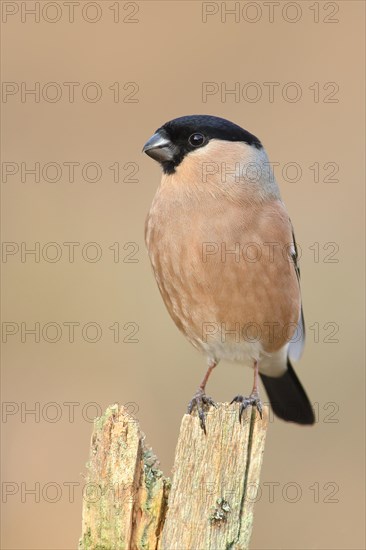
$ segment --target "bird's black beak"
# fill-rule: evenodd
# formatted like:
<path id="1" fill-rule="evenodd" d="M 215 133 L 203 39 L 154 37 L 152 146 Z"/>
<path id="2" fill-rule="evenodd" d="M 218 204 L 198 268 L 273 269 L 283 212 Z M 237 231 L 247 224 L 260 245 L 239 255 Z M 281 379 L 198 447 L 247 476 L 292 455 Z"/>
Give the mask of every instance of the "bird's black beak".
<path id="1" fill-rule="evenodd" d="M 162 162 L 169 161 L 174 158 L 175 150 L 176 148 L 165 133 L 161 131 L 158 131 L 146 142 L 144 146 L 142 151 L 155 160 Z"/>

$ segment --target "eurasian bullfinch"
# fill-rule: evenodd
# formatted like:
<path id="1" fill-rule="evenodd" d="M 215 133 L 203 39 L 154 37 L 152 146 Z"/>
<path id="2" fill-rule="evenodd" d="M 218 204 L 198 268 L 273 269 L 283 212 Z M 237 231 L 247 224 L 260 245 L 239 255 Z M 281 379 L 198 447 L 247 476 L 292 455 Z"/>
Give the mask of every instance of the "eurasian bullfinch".
<path id="1" fill-rule="evenodd" d="M 304 320 L 302 310 L 296 245 L 292 225 L 283 202 L 266 153 L 259 139 L 230 121 L 210 115 L 194 115 L 177 118 L 161 126 L 145 144 L 143 151 L 161 164 L 163 175 L 146 220 L 145 238 L 156 280 L 167 309 L 177 326 L 194 346 L 207 356 L 208 371 L 189 405 L 188 412 L 197 409 L 202 427 L 205 431 L 205 410 L 215 402 L 205 394 L 205 387 L 210 374 L 221 359 L 240 362 L 254 368 L 254 385 L 249 397 L 237 396 L 232 400 L 240 403 L 239 419 L 248 405 L 256 406 L 261 415 L 262 407 L 258 392 L 258 372 L 267 391 L 274 413 L 282 419 L 302 424 L 314 424 L 314 413 L 306 394 L 293 369 L 290 360 L 299 358 L 304 344 Z"/>

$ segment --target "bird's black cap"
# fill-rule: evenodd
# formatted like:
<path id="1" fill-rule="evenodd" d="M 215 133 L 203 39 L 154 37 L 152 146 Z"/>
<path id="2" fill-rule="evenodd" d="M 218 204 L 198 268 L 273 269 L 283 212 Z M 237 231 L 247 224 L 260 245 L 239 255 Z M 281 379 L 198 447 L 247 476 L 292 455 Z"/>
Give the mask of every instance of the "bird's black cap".
<path id="1" fill-rule="evenodd" d="M 259 149 L 262 147 L 261 143 L 258 138 L 231 121 L 219 117 L 208 115 L 190 115 L 174 119 L 164 124 L 159 130 L 164 129 L 172 140 L 177 141 L 177 140 L 188 139 L 190 135 L 196 132 L 202 133 L 209 139 L 216 139 L 230 141 L 242 141 L 254 146 Z"/>

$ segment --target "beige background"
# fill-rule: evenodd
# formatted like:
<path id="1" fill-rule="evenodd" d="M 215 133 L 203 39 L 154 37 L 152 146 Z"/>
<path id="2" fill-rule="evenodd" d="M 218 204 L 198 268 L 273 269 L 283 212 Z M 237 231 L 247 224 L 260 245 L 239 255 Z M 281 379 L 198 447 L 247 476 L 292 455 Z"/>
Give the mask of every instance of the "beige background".
<path id="1" fill-rule="evenodd" d="M 364 177 L 364 80 L 363 1 L 318 2 L 320 22 L 314 23 L 314 2 L 296 2 L 302 12 L 298 23 L 287 22 L 295 13 L 282 1 L 272 24 L 268 20 L 268 6 L 259 1 L 263 16 L 254 24 L 228 17 L 225 24 L 218 13 L 203 23 L 201 2 L 138 2 L 137 23 L 113 22 L 112 1 L 95 2 L 103 15 L 94 25 L 81 18 L 82 3 L 75 8 L 75 23 L 69 23 L 66 7 L 59 3 L 62 17 L 56 24 L 45 21 L 58 15 L 52 5 L 36 24 L 30 15 L 22 23 L 20 10 L 2 23 L 2 80 L 28 85 L 58 82 L 64 94 L 56 103 L 15 94 L 2 103 L 2 161 L 31 165 L 58 162 L 99 163 L 103 175 L 95 184 L 84 180 L 79 167 L 70 183 L 65 167 L 58 182 L 21 180 L 19 172 L 3 182 L 2 239 L 9 243 L 58 243 L 63 255 L 56 263 L 13 254 L 3 262 L 3 323 L 15 322 L 19 329 L 2 347 L 2 453 L 3 503 L 2 549 L 75 549 L 80 531 L 83 476 L 92 426 L 89 419 L 112 402 L 129 403 L 137 416 L 167 475 L 170 471 L 180 419 L 205 369 L 204 360 L 181 336 L 165 310 L 150 269 L 143 242 L 144 219 L 160 178 L 159 166 L 139 152 L 147 138 L 165 121 L 184 114 L 210 113 L 231 119 L 262 138 L 271 160 L 281 163 L 297 162 L 303 171 L 300 181 L 291 184 L 278 173 L 278 179 L 302 249 L 301 271 L 308 340 L 306 350 L 297 370 L 320 414 L 316 426 L 304 429 L 276 420 L 270 424 L 252 544 L 252 549 L 365 549 L 363 503 L 364 427 L 364 295 L 363 291 Z M 207 390 L 216 400 L 227 400 L 250 389 L 252 373 L 236 364 L 222 364 L 214 374 Z M 202 102 L 201 82 L 226 83 L 227 88 L 255 81 L 264 94 L 257 103 L 216 95 Z M 31 335 L 21 342 L 20 323 L 30 326 L 54 322 L 64 329 L 59 341 L 51 344 L 52 329 L 36 343 Z M 122 90 L 126 82 L 138 82 L 137 103 L 114 102 L 110 85 L 120 82 L 122 98 L 133 89 Z M 114 182 L 110 165 L 119 161 L 123 178 L 129 170 L 127 162 L 138 163 L 138 183 Z M 131 329 L 124 324 L 132 322 L 139 324 L 138 343 L 114 343 L 110 325 L 119 322 L 122 340 Z M 104 95 L 94 104 L 83 99 L 79 90 L 88 82 L 98 82 Z M 93 264 L 82 258 L 81 247 L 90 242 L 97 242 L 103 251 L 101 260 Z M 84 341 L 80 327 L 93 320 L 103 331 L 98 343 Z M 297 82 L 303 97 L 296 103 L 285 101 L 280 93 L 287 82 Z M 330 161 L 339 165 L 338 184 L 321 181 L 331 169 L 322 166 Z M 337 103 L 323 102 L 333 88 L 323 89 L 327 82 L 338 83 Z M 69 103 L 64 82 L 79 82 L 74 103 Z M 74 263 L 69 262 L 64 242 L 79 242 Z M 335 263 L 326 262 L 327 243 L 339 245 Z M 69 343 L 66 322 L 78 322 L 74 343 Z M 135 245 L 122 249 L 129 241 L 140 246 L 135 263 L 126 262 Z M 272 103 L 264 82 L 280 82 Z M 118 241 L 122 258 L 115 264 L 110 246 Z M 320 162 L 320 182 L 316 184 L 309 166 Z M 320 87 L 320 101 L 315 103 L 311 87 L 317 81 Z M 121 19 L 136 9 L 121 2 Z M 335 344 L 328 342 L 332 327 L 339 326 Z M 39 483 L 40 498 L 24 493 Z M 39 405 L 39 419 L 23 413 Z M 75 483 L 75 499 L 68 498 L 69 483 Z M 70 402 L 75 403 L 73 423 L 69 420 Z M 271 483 L 275 484 L 273 500 L 268 494 Z M 338 19 L 339 23 L 325 23 L 324 17 Z M 319 262 L 313 254 L 319 245 Z M 93 6 L 86 16 L 94 18 Z"/>

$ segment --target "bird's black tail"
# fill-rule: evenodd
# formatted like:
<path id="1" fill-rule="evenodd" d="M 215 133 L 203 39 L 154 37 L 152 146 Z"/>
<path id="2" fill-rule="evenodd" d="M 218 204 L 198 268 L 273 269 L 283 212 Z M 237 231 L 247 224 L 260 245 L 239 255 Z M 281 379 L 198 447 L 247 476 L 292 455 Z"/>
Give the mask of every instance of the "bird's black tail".
<path id="1" fill-rule="evenodd" d="M 315 420 L 313 409 L 305 392 L 291 364 L 289 359 L 287 359 L 287 372 L 281 376 L 276 378 L 260 374 L 263 383 L 267 393 L 274 413 L 279 417 L 287 421 L 305 425 L 310 424 L 314 424 Z"/>

